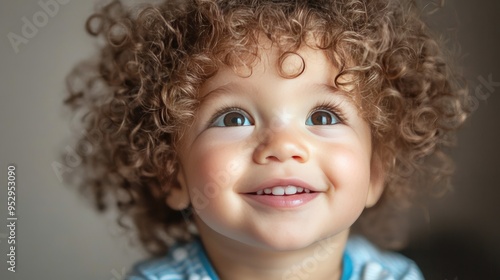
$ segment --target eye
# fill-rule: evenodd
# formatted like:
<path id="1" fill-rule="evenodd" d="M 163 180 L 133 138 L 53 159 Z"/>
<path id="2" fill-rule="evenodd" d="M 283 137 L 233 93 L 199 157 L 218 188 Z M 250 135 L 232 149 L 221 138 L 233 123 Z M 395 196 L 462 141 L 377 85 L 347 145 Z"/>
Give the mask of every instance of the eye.
<path id="1" fill-rule="evenodd" d="M 232 110 L 221 114 L 217 114 L 217 115 L 211 123 L 212 128 L 213 127 L 220 127 L 241 126 L 249 126 L 253 125 L 252 121 L 251 121 L 249 116 L 244 112 L 240 110 L 236 109 L 230 109 Z"/>
<path id="2" fill-rule="evenodd" d="M 332 125 L 336 124 L 340 122 L 339 118 L 333 113 L 327 110 L 322 109 L 318 109 L 320 110 L 313 111 L 310 115 L 306 121 L 306 125 L 312 126 L 315 125 Z"/>

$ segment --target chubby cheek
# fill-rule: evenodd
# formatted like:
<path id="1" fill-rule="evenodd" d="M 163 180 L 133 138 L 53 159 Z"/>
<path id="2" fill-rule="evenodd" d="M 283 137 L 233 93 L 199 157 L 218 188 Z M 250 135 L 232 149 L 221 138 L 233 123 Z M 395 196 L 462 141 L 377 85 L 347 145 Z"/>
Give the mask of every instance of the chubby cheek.
<path id="1" fill-rule="evenodd" d="M 234 189 L 246 168 L 245 158 L 249 158 L 241 150 L 241 145 L 225 143 L 224 145 L 215 145 L 194 147 L 193 153 L 196 157 L 191 158 L 189 166 L 190 171 L 186 172 L 188 188 L 192 206 L 201 222 L 213 230 L 226 236 L 238 236 L 239 233 L 233 232 L 232 226 L 237 227 L 243 223 L 240 215 L 242 206 L 238 202 L 237 195 Z"/>
<path id="2" fill-rule="evenodd" d="M 200 138 L 199 145 L 193 145 L 190 152 L 191 156 L 184 166 L 186 175 L 186 179 L 190 194 L 192 206 L 196 209 L 205 209 L 219 206 L 217 201 L 227 198 L 224 193 L 233 188 L 244 169 L 245 163 L 245 154 L 243 151 L 241 142 L 235 141 L 208 141 Z M 228 205 L 223 208 L 227 209 Z"/>
<path id="3" fill-rule="evenodd" d="M 365 205 L 370 183 L 370 157 L 368 152 L 364 152 L 359 149 L 351 148 L 350 145 L 339 145 L 334 148 L 328 149 L 328 156 L 323 159 L 322 164 L 325 175 L 332 186 L 329 197 L 335 201 L 332 205 L 341 207 L 347 211 L 351 211 L 358 212 L 362 211 Z"/>

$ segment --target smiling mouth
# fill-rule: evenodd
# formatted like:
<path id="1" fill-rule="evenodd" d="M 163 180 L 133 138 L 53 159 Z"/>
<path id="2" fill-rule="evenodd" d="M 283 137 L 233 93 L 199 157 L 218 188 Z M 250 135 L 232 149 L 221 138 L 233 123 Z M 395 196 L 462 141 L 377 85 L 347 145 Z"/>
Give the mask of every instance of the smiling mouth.
<path id="1" fill-rule="evenodd" d="M 262 195 L 281 196 L 286 196 L 299 194 L 306 193 L 312 193 L 314 192 L 309 189 L 295 186 L 291 185 L 286 185 L 288 186 L 278 186 L 266 188 L 256 191 L 258 192 L 251 193 L 249 194 L 258 195 Z"/>

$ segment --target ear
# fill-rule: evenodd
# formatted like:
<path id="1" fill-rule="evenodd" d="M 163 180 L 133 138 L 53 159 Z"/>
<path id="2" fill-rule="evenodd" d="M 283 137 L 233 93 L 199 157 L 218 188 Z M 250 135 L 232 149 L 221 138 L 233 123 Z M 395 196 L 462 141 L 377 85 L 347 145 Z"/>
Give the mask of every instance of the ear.
<path id="1" fill-rule="evenodd" d="M 380 153 L 376 151 L 373 151 L 370 165 L 370 181 L 369 190 L 365 206 L 369 208 L 373 206 L 377 203 L 381 196 L 384 190 L 385 186 L 386 173 L 385 170 Z"/>
<path id="2" fill-rule="evenodd" d="M 185 178 L 184 173 L 181 166 L 178 171 L 176 177 L 176 182 L 178 183 L 171 187 L 170 191 L 166 199 L 166 202 L 169 207 L 175 210 L 183 210 L 187 208 L 190 204 L 190 199 L 187 184 Z"/>

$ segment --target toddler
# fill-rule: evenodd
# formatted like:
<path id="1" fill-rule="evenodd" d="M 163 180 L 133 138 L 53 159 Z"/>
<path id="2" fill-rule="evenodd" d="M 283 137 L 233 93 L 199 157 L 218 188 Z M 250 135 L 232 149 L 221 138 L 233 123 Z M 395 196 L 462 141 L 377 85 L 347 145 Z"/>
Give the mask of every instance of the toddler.
<path id="1" fill-rule="evenodd" d="M 419 16 L 419 12 L 414 1 L 378 0 L 188 0 L 182 1 L 166 0 L 147 5 L 128 6 L 116 0 L 103 7 L 87 21 L 87 32 L 100 38 L 100 57 L 79 65 L 69 77 L 69 105 L 86 113 L 83 122 L 87 130 L 101 136 L 83 162 L 83 189 L 93 195 L 98 209 L 115 204 L 121 214 L 120 222 L 128 223 L 152 258 L 136 264 L 126 279 L 423 279 L 416 264 L 402 255 L 381 249 L 400 242 L 389 229 L 398 224 L 393 214 L 429 196 L 444 192 L 449 187 L 450 161 L 441 150 L 451 145 L 453 132 L 464 120 L 466 91 L 459 86 L 438 45 Z M 358 219 L 356 234 L 351 229 Z"/>

